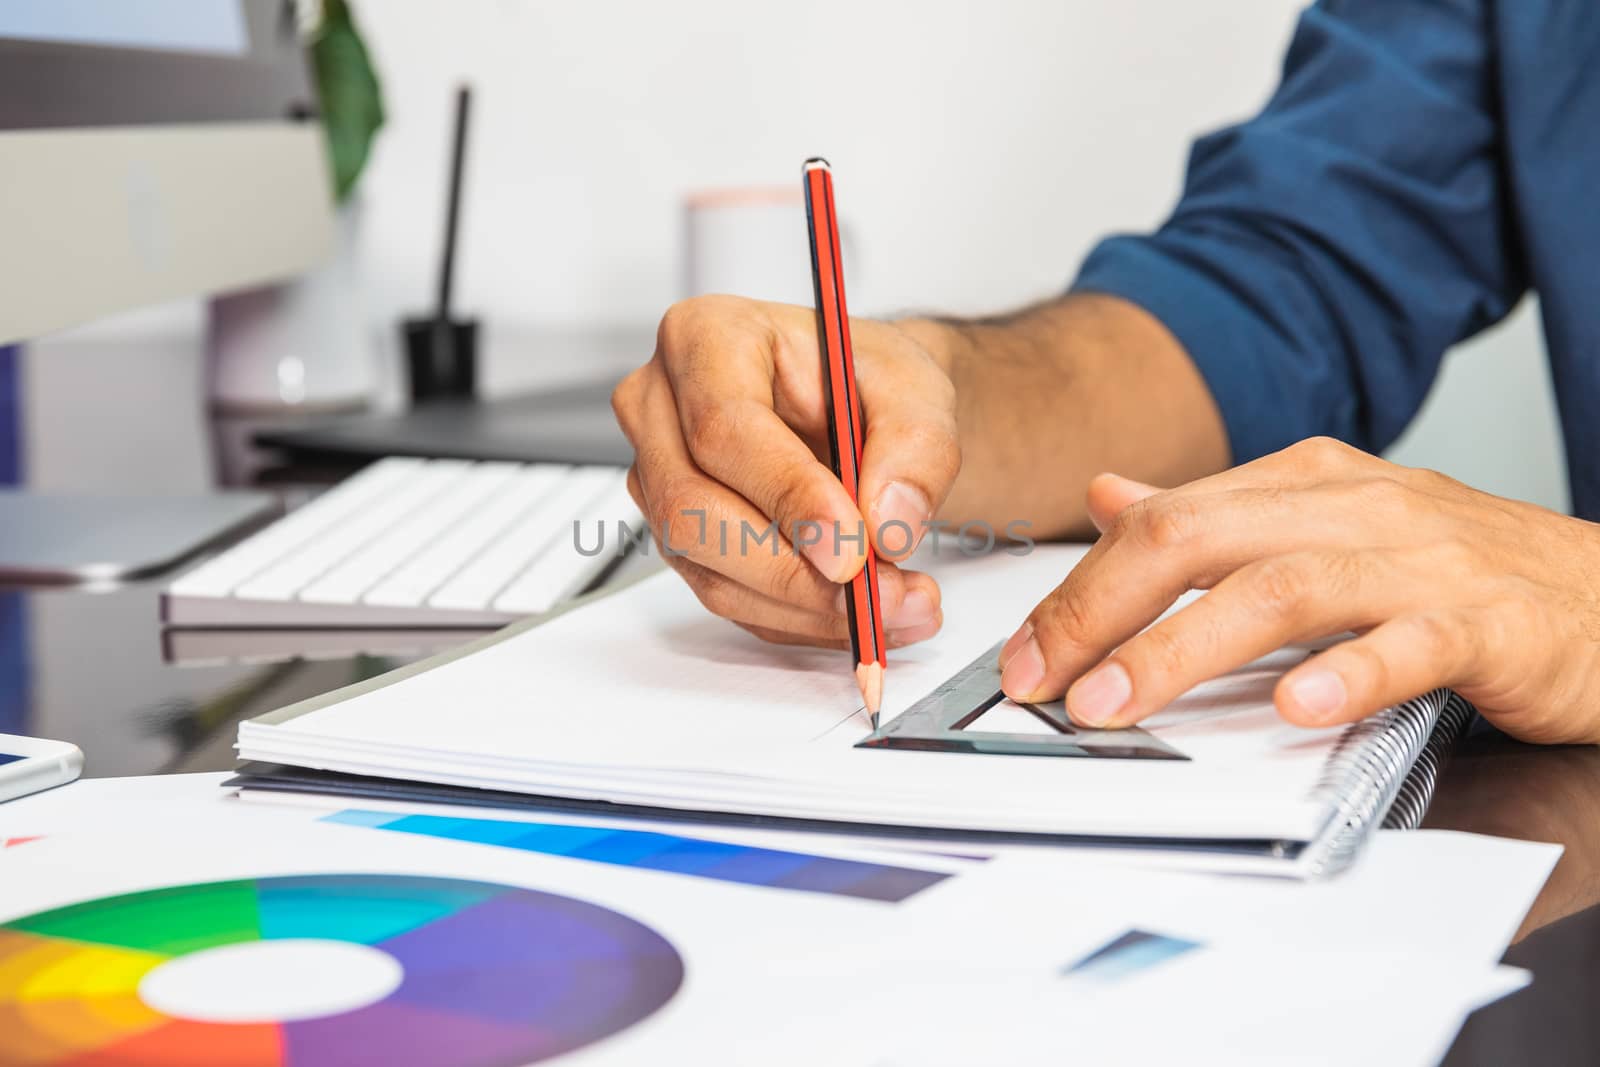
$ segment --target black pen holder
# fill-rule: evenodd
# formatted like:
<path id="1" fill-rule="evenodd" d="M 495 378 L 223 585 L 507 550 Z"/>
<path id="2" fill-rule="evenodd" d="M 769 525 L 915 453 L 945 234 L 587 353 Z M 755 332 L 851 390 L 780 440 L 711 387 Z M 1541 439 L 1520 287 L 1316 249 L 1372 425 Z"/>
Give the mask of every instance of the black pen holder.
<path id="1" fill-rule="evenodd" d="M 446 399 L 461 400 L 472 399 L 475 395 L 477 376 L 478 321 L 474 319 L 452 319 L 443 324 L 432 318 L 413 318 L 404 321 L 402 327 L 413 404 Z"/>

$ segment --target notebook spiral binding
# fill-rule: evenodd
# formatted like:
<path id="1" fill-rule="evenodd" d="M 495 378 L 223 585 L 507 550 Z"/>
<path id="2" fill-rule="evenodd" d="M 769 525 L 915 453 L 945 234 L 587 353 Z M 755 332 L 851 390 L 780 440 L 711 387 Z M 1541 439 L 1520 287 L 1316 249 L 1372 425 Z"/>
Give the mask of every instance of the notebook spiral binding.
<path id="1" fill-rule="evenodd" d="M 1350 863 L 1374 828 L 1411 829 L 1419 825 L 1433 794 L 1437 776 L 1447 752 L 1475 715 L 1475 708 L 1450 690 L 1440 689 L 1382 711 L 1346 729 L 1332 753 L 1312 794 L 1333 803 L 1338 813 L 1309 863 L 1311 876 L 1319 877 L 1335 873 Z"/>

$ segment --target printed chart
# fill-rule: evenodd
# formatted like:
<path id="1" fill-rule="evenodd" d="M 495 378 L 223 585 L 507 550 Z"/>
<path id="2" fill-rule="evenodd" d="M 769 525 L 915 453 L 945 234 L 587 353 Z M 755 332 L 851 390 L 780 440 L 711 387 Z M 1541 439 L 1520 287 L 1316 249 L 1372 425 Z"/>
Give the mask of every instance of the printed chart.
<path id="1" fill-rule="evenodd" d="M 832 857 L 648 831 L 570 824 L 412 814 L 350 809 L 324 816 L 325 822 L 476 843 L 604 864 L 671 873 L 695 878 L 780 889 L 898 903 L 951 877 L 943 872 Z"/>
<path id="2" fill-rule="evenodd" d="M 327 874 L 192 884 L 99 899 L 0 923 L 0 1063 L 222 1067 L 377 1064 L 476 1065 L 537 1062 L 590 1044 L 643 1020 L 670 1000 L 683 982 L 683 960 L 668 941 L 631 917 L 578 899 L 492 883 L 403 875 Z"/>

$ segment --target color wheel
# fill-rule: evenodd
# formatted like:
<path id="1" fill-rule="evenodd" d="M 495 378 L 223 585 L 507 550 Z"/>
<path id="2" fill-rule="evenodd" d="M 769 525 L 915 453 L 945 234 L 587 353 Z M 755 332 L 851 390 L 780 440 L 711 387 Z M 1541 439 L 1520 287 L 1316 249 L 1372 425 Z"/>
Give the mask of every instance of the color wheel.
<path id="1" fill-rule="evenodd" d="M 582 900 L 502 885 L 431 877 L 354 874 L 277 877 L 187 885 L 103 898 L 0 924 L 0 1063 L 84 1067 L 244 1067 L 248 1065 L 507 1065 L 537 1062 L 596 1042 L 649 1016 L 674 996 L 684 977 L 683 960 L 668 941 L 634 919 Z M 339 975 L 308 965 L 300 983 L 261 979 L 297 952 L 306 960 L 352 961 L 376 991 L 370 1003 L 350 1005 L 348 983 L 325 1012 L 314 1004 L 321 988 L 337 988 Z M 272 1007 L 285 996 L 302 1001 L 288 1018 Z M 174 1009 L 184 997 L 193 997 L 194 1010 Z"/>

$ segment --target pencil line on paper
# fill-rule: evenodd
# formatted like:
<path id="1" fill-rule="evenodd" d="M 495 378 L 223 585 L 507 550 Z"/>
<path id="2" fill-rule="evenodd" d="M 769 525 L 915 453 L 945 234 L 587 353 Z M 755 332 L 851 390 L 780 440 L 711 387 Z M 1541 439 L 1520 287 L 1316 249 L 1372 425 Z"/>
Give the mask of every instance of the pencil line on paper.
<path id="1" fill-rule="evenodd" d="M 864 702 L 852 712 L 811 739 L 813 741 L 826 737 L 839 728 L 857 717 L 868 715 Z"/>

